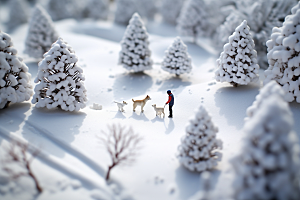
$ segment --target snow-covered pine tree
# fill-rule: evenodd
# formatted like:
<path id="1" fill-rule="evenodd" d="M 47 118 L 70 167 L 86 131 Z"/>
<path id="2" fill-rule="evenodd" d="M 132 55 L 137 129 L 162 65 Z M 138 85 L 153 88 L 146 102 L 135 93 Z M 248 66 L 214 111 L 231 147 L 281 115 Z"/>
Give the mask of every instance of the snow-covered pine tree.
<path id="1" fill-rule="evenodd" d="M 171 24 L 176 24 L 177 20 L 177 19 L 179 16 L 180 12 L 185 0 L 163 0 L 160 8 L 160 12 L 164 21 Z"/>
<path id="2" fill-rule="evenodd" d="M 235 30 L 235 31 L 229 38 L 229 43 L 224 45 L 224 50 L 217 61 L 217 69 L 215 72 L 215 77 L 216 81 L 223 82 L 228 82 L 234 86 L 242 85 L 246 85 L 250 83 L 258 80 L 259 66 L 257 63 L 257 54 L 254 48 L 254 42 L 251 35 L 249 27 L 245 19 Z"/>
<path id="3" fill-rule="evenodd" d="M 300 29 L 296 27 L 300 26 L 299 16 L 300 18 L 300 1 L 297 5 L 292 8 L 292 14 L 286 17 L 282 27 L 274 27 L 272 31 L 271 39 L 267 41 L 268 52 L 267 56 L 269 65 L 268 69 L 264 73 L 266 78 L 263 83 L 266 84 L 272 80 L 274 80 L 282 86 L 285 93 L 285 100 L 291 102 L 295 100 L 300 104 L 300 92 L 299 88 L 300 84 L 300 69 L 299 65 L 300 59 L 299 55 L 300 51 L 300 43 L 298 38 L 300 38 Z"/>
<path id="4" fill-rule="evenodd" d="M 128 25 L 128 23 L 134 13 L 137 12 L 137 6 L 135 0 L 116 0 L 116 8 L 114 22 L 118 24 L 124 25 Z"/>
<path id="5" fill-rule="evenodd" d="M 9 19 L 7 23 L 7 27 L 10 29 L 12 29 L 20 25 L 28 22 L 28 9 L 25 1 L 21 0 L 10 0 L 9 3 Z"/>
<path id="6" fill-rule="evenodd" d="M 20 57 L 17 56 L 17 50 L 13 46 L 12 40 L 10 36 L 0 30 L 0 109 L 8 107 L 10 103 L 16 103 L 25 101 L 29 100 L 33 93 L 32 89 L 31 80 L 31 75 L 28 71 L 28 68 Z"/>
<path id="7" fill-rule="evenodd" d="M 108 18 L 109 8 L 109 1 L 107 0 L 88 0 L 85 7 L 84 12 L 86 16 L 86 17 L 91 18 L 97 20 L 105 20 Z"/>
<path id="8" fill-rule="evenodd" d="M 283 99 L 284 99 L 284 92 L 282 88 L 276 81 L 271 81 L 263 87 L 260 91 L 258 95 L 256 96 L 255 100 L 251 106 L 247 108 L 246 114 L 247 112 L 247 116 L 246 120 L 250 120 L 248 119 L 254 116 L 254 115 L 261 107 L 262 102 L 270 96 L 275 95 L 277 95 Z"/>
<path id="9" fill-rule="evenodd" d="M 119 54 L 119 63 L 126 69 L 130 71 L 136 72 L 140 72 L 146 70 L 152 69 L 153 62 L 151 58 L 151 52 L 149 48 L 148 34 L 146 29 L 139 15 L 135 13 L 130 20 L 121 42 L 121 46 L 122 48 Z"/>
<path id="10" fill-rule="evenodd" d="M 79 0 L 48 0 L 46 7 L 49 14 L 54 21 L 60 20 L 68 18 L 76 18 L 80 17 L 81 13 L 81 3 L 83 3 Z"/>
<path id="11" fill-rule="evenodd" d="M 177 77 L 181 74 L 190 72 L 192 68 L 191 62 L 191 58 L 188 53 L 187 51 L 187 47 L 180 38 L 181 37 L 177 37 L 172 44 L 165 53 L 165 56 L 162 65 L 162 69 L 172 74 L 176 74 Z"/>
<path id="12" fill-rule="evenodd" d="M 246 136 L 243 147 L 240 154 L 232 160 L 236 175 L 233 187 L 235 191 L 234 198 L 238 200 L 251 199 L 260 199 L 269 200 L 273 199 L 284 200 L 286 199 L 295 200 L 299 199 L 300 195 L 299 185 L 296 180 L 299 171 L 299 147 L 297 135 L 292 129 L 293 125 L 293 118 L 287 102 L 275 93 L 262 102 L 262 104 L 253 117 L 248 120 L 245 124 L 244 129 Z"/>
<path id="13" fill-rule="evenodd" d="M 33 12 L 29 26 L 27 36 L 25 42 L 25 48 L 24 53 L 25 53 L 32 57 L 37 58 L 43 58 L 43 54 L 47 52 L 51 47 L 52 44 L 58 39 L 58 35 L 55 29 L 52 21 L 50 16 L 48 14 L 40 5 L 36 5 Z"/>
<path id="14" fill-rule="evenodd" d="M 177 21 L 177 29 L 180 35 L 180 36 L 187 37 L 192 37 L 194 42 L 196 42 L 198 37 L 201 36 L 206 36 L 210 34 L 208 27 L 209 21 L 208 23 L 209 18 L 204 0 L 187 0 L 184 4 L 181 11 Z"/>
<path id="15" fill-rule="evenodd" d="M 218 128 L 212 123 L 211 118 L 203 106 L 200 106 L 196 111 L 195 117 L 191 118 L 186 128 L 186 134 L 181 140 L 181 144 L 178 148 L 179 153 L 178 158 L 180 163 L 190 170 L 199 172 L 211 169 L 216 166 L 218 161 L 220 161 L 222 157 L 222 153 L 216 150 L 218 149 L 222 149 L 222 141 L 216 138 L 216 133 L 218 132 Z"/>
<path id="16" fill-rule="evenodd" d="M 139 14 L 140 14 L 142 18 L 146 18 L 148 20 L 154 20 L 155 14 L 157 13 L 157 9 L 158 9 L 156 5 L 157 5 L 157 0 L 138 0 L 136 1 L 137 5 L 137 10 Z"/>
<path id="17" fill-rule="evenodd" d="M 35 93 L 33 97 L 32 102 L 34 105 L 36 102 L 36 107 L 46 107 L 50 109 L 58 107 L 66 111 L 78 111 L 85 107 L 85 102 L 87 101 L 86 92 L 83 82 L 85 79 L 83 75 L 83 71 L 77 63 L 78 59 L 72 47 L 62 40 L 60 37 L 52 46 L 48 52 L 44 54 L 44 59 L 39 63 L 39 67 L 37 76 L 35 80 L 36 85 L 34 89 Z"/>

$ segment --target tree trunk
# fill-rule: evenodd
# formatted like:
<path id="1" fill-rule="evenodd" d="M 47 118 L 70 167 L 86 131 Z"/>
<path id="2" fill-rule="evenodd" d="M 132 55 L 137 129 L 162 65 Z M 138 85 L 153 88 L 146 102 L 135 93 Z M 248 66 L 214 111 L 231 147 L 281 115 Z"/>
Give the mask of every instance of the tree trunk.
<path id="1" fill-rule="evenodd" d="M 40 186 L 38 181 L 34 174 L 32 173 L 29 162 L 27 162 L 26 165 L 26 167 L 28 171 L 28 175 L 33 179 L 37 190 L 39 194 L 42 193 L 43 190 L 41 186 Z"/>
<path id="2" fill-rule="evenodd" d="M 8 100 L 3 109 L 8 108 L 8 107 L 11 102 L 9 101 Z"/>
<path id="3" fill-rule="evenodd" d="M 109 178 L 111 169 L 116 165 L 112 164 L 113 165 L 109 166 L 106 176 L 106 182 Z"/>

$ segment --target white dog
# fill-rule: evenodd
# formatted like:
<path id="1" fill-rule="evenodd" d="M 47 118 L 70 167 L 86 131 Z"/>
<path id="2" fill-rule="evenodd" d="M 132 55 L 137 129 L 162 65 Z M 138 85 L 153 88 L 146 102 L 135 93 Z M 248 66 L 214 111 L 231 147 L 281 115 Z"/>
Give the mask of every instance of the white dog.
<path id="1" fill-rule="evenodd" d="M 124 101 L 122 103 L 114 101 L 114 103 L 116 103 L 120 112 L 124 112 L 124 111 L 123 107 L 128 104 Z"/>
<path id="2" fill-rule="evenodd" d="M 151 99 L 148 95 L 142 100 L 136 100 L 132 99 L 133 103 L 133 110 L 135 113 L 135 110 L 138 105 L 141 106 L 141 112 L 145 111 L 143 109 L 145 105 L 148 100 L 152 100 Z"/>
<path id="3" fill-rule="evenodd" d="M 164 109 L 166 107 L 156 107 L 156 104 L 151 105 L 153 106 L 155 111 L 156 111 L 156 116 L 158 116 L 159 114 L 160 118 L 162 113 L 164 116 L 162 117 L 165 117 Z"/>

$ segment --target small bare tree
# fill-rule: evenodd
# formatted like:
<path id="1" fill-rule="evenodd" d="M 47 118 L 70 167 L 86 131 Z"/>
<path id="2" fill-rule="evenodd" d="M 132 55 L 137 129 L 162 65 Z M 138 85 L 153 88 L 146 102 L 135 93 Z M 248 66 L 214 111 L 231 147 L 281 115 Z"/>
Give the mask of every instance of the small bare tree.
<path id="1" fill-rule="evenodd" d="M 33 179 L 34 182 L 39 195 L 43 190 L 31 168 L 31 163 L 34 159 L 39 153 L 38 149 L 32 152 L 31 153 L 31 157 L 27 156 L 28 147 L 29 147 L 27 143 L 17 142 L 12 142 L 9 146 L 9 147 L 5 149 L 5 152 L 4 159 L 0 161 L 2 161 L 2 168 L 8 175 L 10 179 L 15 180 L 23 176 L 28 176 Z M 12 170 L 11 165 L 12 164 L 17 164 L 22 170 L 19 172 Z"/>
<path id="2" fill-rule="evenodd" d="M 108 170 L 106 176 L 106 180 L 108 180 L 110 175 L 111 170 L 116 166 L 122 164 L 130 164 L 134 162 L 137 155 L 137 151 L 141 148 L 138 146 L 139 142 L 143 139 L 137 134 L 135 134 L 132 128 L 126 129 L 126 127 L 119 124 L 118 125 L 114 124 L 108 126 L 109 132 L 107 133 L 103 131 L 102 131 L 100 136 L 99 137 L 99 138 L 106 148 L 109 154 L 112 161 L 112 163 L 108 168 Z"/>

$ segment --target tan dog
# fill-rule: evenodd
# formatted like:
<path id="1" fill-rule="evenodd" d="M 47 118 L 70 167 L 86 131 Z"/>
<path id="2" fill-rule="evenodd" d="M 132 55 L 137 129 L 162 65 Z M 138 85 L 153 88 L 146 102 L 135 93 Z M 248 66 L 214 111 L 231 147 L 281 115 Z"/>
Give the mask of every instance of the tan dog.
<path id="1" fill-rule="evenodd" d="M 145 105 L 148 100 L 152 100 L 151 99 L 148 95 L 142 100 L 136 100 L 132 99 L 133 103 L 133 109 L 134 113 L 137 106 L 141 106 L 141 112 L 145 111 L 143 109 Z"/>
<path id="2" fill-rule="evenodd" d="M 164 108 L 166 107 L 156 107 L 156 104 L 151 105 L 153 106 L 155 111 L 156 111 L 156 115 L 157 117 L 159 114 L 160 118 L 162 113 L 164 118 L 165 117 Z"/>

